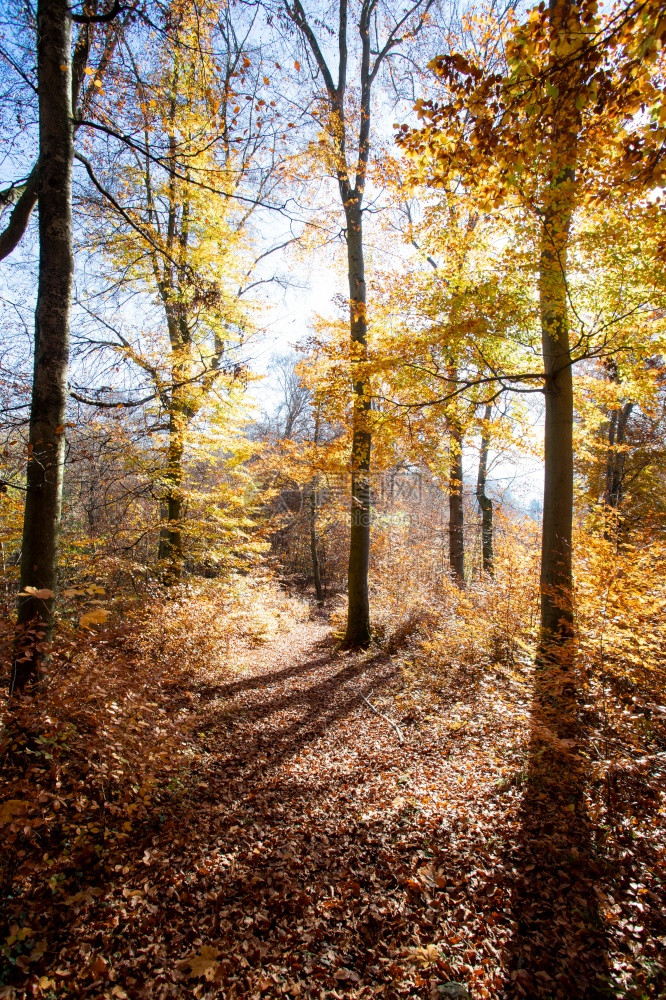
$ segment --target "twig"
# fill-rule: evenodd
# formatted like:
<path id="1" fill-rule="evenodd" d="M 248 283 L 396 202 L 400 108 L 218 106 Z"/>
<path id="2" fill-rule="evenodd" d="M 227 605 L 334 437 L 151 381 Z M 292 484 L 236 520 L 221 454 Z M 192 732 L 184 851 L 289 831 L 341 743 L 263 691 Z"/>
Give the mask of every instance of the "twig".
<path id="1" fill-rule="evenodd" d="M 29 488 L 13 483 L 10 481 L 4 479 L 0 479 L 0 492 L 6 492 L 6 488 L 11 487 L 11 488 L 27 492 Z"/>
<path id="2" fill-rule="evenodd" d="M 402 731 L 396 723 L 386 715 L 378 710 L 369 700 L 365 695 L 361 693 L 361 697 L 363 700 L 374 713 L 383 719 L 392 727 L 396 734 L 400 743 L 404 742 L 404 737 Z"/>

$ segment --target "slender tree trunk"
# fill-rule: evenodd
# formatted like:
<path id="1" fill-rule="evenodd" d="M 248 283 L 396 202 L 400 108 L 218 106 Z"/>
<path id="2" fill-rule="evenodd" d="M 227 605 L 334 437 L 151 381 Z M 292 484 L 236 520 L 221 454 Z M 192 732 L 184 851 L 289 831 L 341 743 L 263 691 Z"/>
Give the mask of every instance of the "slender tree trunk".
<path id="1" fill-rule="evenodd" d="M 167 460 L 167 487 L 161 506 L 161 513 L 163 520 L 160 536 L 159 557 L 167 563 L 165 582 L 171 583 L 181 579 L 183 564 L 183 486 L 184 476 L 183 467 L 186 423 L 187 419 L 182 407 L 172 399 L 172 407 L 169 417 L 169 438 Z"/>
<path id="2" fill-rule="evenodd" d="M 310 543 L 314 585 L 318 605 L 322 605 L 324 600 L 318 551 L 317 524 L 317 499 L 318 477 L 315 473 L 311 484 L 310 499 Z M 316 450 L 319 444 L 321 403 L 317 403 L 314 412 L 314 427 L 313 442 Z"/>
<path id="3" fill-rule="evenodd" d="M 482 570 L 492 576 L 494 571 L 493 542 L 493 501 L 486 494 L 487 476 L 487 468 L 489 445 L 489 435 L 487 429 L 492 413 L 492 407 L 489 403 L 485 408 L 484 418 L 486 426 L 482 430 L 476 491 L 476 497 L 481 512 L 482 548 Z"/>
<path id="4" fill-rule="evenodd" d="M 463 587 L 465 582 L 464 575 L 464 522 L 463 499 L 463 458 L 462 451 L 463 439 L 462 430 L 459 424 L 454 421 L 449 423 L 450 433 L 449 509 L 449 564 L 451 573 L 454 580 L 459 587 Z"/>
<path id="5" fill-rule="evenodd" d="M 314 584 L 317 602 L 320 606 L 324 600 L 318 553 L 318 542 L 316 525 L 317 521 L 317 477 L 312 482 L 310 490 L 309 502 L 310 512 L 310 546 Z"/>
<path id="6" fill-rule="evenodd" d="M 69 348 L 70 307 L 74 265 L 73 260 L 71 202 L 73 143 L 71 112 L 71 18 L 68 0 L 39 0 L 37 13 L 38 27 L 37 53 L 40 155 L 38 204 L 40 257 L 35 329 L 34 369 L 29 434 L 29 448 L 21 566 L 21 590 L 32 586 L 55 593 L 56 586 L 65 450 L 65 421 Z M 37 678 L 45 641 L 51 637 L 54 596 L 44 598 L 20 597 L 18 609 L 18 632 L 13 658 L 10 694 Z"/>
<path id="7" fill-rule="evenodd" d="M 371 433 L 369 420 L 371 403 L 369 389 L 362 367 L 367 358 L 367 327 L 361 204 L 356 194 L 352 201 L 345 206 L 347 226 L 348 270 L 350 297 L 350 324 L 352 359 L 353 383 L 352 448 L 352 474 L 349 559 L 348 568 L 348 615 L 345 643 L 350 646 L 365 646 L 371 641 L 368 580 L 370 544 L 370 515 L 371 511 L 370 478 Z"/>
<path id="8" fill-rule="evenodd" d="M 614 410 L 611 415 L 608 434 L 608 448 L 606 466 L 604 501 L 613 509 L 618 510 L 622 502 L 624 475 L 626 456 L 623 446 L 625 442 L 627 425 L 633 409 L 633 403 L 629 402 L 624 404 L 619 411 Z"/>

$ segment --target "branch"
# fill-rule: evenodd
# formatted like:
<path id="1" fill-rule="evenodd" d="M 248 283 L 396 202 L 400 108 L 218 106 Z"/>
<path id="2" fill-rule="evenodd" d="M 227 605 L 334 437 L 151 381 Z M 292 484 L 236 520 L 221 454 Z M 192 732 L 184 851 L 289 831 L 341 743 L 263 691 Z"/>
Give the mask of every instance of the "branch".
<path id="1" fill-rule="evenodd" d="M 133 230 L 137 232 L 148 245 L 178 269 L 179 263 L 140 226 L 134 222 L 130 214 L 119 203 L 115 198 L 101 183 L 96 176 L 89 160 L 75 148 L 74 156 L 85 168 L 94 186 L 109 202 Z M 192 269 L 188 268 L 191 274 Z"/>
<path id="2" fill-rule="evenodd" d="M 285 8 L 290 18 L 306 38 L 325 83 L 331 101 L 335 108 L 340 103 L 337 89 L 316 37 L 308 22 L 300 0 L 295 0 L 292 6 L 285 2 Z"/>
<path id="3" fill-rule="evenodd" d="M 39 171 L 37 162 L 34 166 L 12 211 L 6 228 L 0 235 L 0 260 L 4 259 L 11 254 L 18 244 L 26 231 L 32 212 L 38 200 L 38 193 Z"/>
<path id="4" fill-rule="evenodd" d="M 150 152 L 146 147 L 138 145 L 130 135 L 122 133 L 103 123 L 81 118 L 75 121 L 75 127 L 81 126 L 100 131 L 124 144 L 128 149 L 139 153 L 166 171 L 170 171 L 174 178 L 185 182 L 229 200 L 241 202 L 257 207 L 262 207 L 286 215 L 286 206 L 292 198 L 287 199 L 282 205 L 271 204 L 260 199 L 229 192 L 197 180 L 192 176 L 174 168 L 167 160 L 167 156 L 161 157 Z"/>
<path id="5" fill-rule="evenodd" d="M 396 723 L 386 715 L 379 711 L 362 692 L 361 697 L 363 700 L 374 713 L 388 723 L 394 730 L 400 743 L 404 742 L 404 737 L 402 731 Z"/>
<path id="6" fill-rule="evenodd" d="M 69 395 L 78 402 L 88 405 L 101 408 L 131 408 L 143 405 L 154 400 L 157 396 L 157 392 L 140 400 L 132 401 L 106 402 L 98 400 L 92 400 L 84 397 L 73 391 L 70 391 Z"/>
<path id="7" fill-rule="evenodd" d="M 6 488 L 9 487 L 26 492 L 28 492 L 28 488 L 23 486 L 18 485 L 7 480 L 0 479 L 0 492 L 6 492 Z"/>
<path id="8" fill-rule="evenodd" d="M 374 81 L 381 64 L 392 49 L 404 40 L 404 36 L 398 36 L 397 33 L 421 5 L 422 0 L 418 0 L 409 10 L 407 10 L 391 31 L 383 48 L 377 53 L 372 71 L 371 70 L 370 82 Z M 433 4 L 435 0 L 427 0 L 417 26 L 411 33 L 413 38 L 420 32 L 426 21 L 426 16 L 430 8 Z"/>
<path id="9" fill-rule="evenodd" d="M 72 14 L 72 20 L 76 23 L 88 25 L 98 23 L 108 23 L 124 12 L 134 12 L 138 5 L 130 6 L 124 6 L 119 3 L 118 0 L 114 0 L 114 4 L 106 14 L 96 15 Z"/>

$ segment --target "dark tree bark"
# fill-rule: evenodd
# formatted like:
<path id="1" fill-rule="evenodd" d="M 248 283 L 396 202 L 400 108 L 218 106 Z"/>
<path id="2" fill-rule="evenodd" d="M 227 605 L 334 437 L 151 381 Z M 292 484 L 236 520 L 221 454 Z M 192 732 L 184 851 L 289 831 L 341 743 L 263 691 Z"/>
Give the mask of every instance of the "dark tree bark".
<path id="1" fill-rule="evenodd" d="M 573 637 L 572 577 L 573 463 L 573 389 L 566 293 L 566 245 L 568 225 L 561 214 L 549 213 L 550 221 L 543 236 L 540 263 L 540 296 L 543 356 L 545 372 L 544 502 L 543 515 L 541 575 L 541 653 L 547 653 L 550 647 Z"/>
<path id="2" fill-rule="evenodd" d="M 464 587 L 465 580 L 464 573 L 464 521 L 463 498 L 463 457 L 462 453 L 463 439 L 462 430 L 458 422 L 450 422 L 449 517 L 449 563 L 452 576 L 458 587 Z"/>
<path id="3" fill-rule="evenodd" d="M 490 421 L 492 413 L 492 405 L 488 404 L 485 408 L 484 419 L 484 427 L 482 431 L 476 491 L 476 497 L 481 513 L 482 549 L 482 570 L 492 576 L 494 571 L 493 538 L 493 500 L 486 494 L 488 456 L 490 439 L 487 427 Z"/>
<path id="4" fill-rule="evenodd" d="M 22 689 L 37 678 L 45 642 L 51 634 L 53 601 L 56 585 L 65 449 L 65 419 L 69 345 L 69 327 L 73 266 L 71 203 L 73 140 L 71 105 L 71 14 L 67 0 L 39 0 L 37 13 L 38 25 L 37 60 L 38 73 L 40 162 L 38 196 L 40 258 L 35 330 L 34 369 L 29 434 L 29 450 L 21 568 L 21 591 L 30 586 L 51 593 L 46 597 L 23 596 L 19 598 L 17 639 L 13 659 L 10 693 Z"/>

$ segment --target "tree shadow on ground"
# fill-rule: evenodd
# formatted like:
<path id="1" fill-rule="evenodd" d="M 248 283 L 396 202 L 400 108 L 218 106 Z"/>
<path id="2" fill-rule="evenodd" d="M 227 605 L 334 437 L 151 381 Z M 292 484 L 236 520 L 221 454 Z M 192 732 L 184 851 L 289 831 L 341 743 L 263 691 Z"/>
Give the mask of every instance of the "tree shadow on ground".
<path id="1" fill-rule="evenodd" d="M 609 870 L 600 848 L 597 832 L 586 814 L 585 792 L 590 776 L 586 750 L 587 734 L 576 707 L 572 674 L 554 664 L 536 668 L 531 707 L 530 734 L 515 836 L 510 842 L 506 864 L 511 890 L 512 939 L 505 960 L 509 978 L 505 995 L 512 1000 L 522 997 L 547 1000 L 595 1000 L 616 995 L 610 985 L 606 935 L 599 906 L 602 887 Z"/>
<path id="2" fill-rule="evenodd" d="M 322 655 L 309 659 L 305 662 L 290 666 L 278 671 L 270 671 L 244 677 L 236 681 L 228 681 L 222 684 L 196 684 L 181 680 L 171 683 L 169 687 L 172 703 L 176 704 L 176 694 L 181 693 L 186 694 L 195 689 L 201 700 L 209 700 L 230 697 L 238 693 L 263 690 L 264 688 L 276 686 L 284 681 L 306 675 L 331 662 L 334 652 L 327 648 L 327 643 L 320 643 L 313 648 L 322 650 Z"/>

